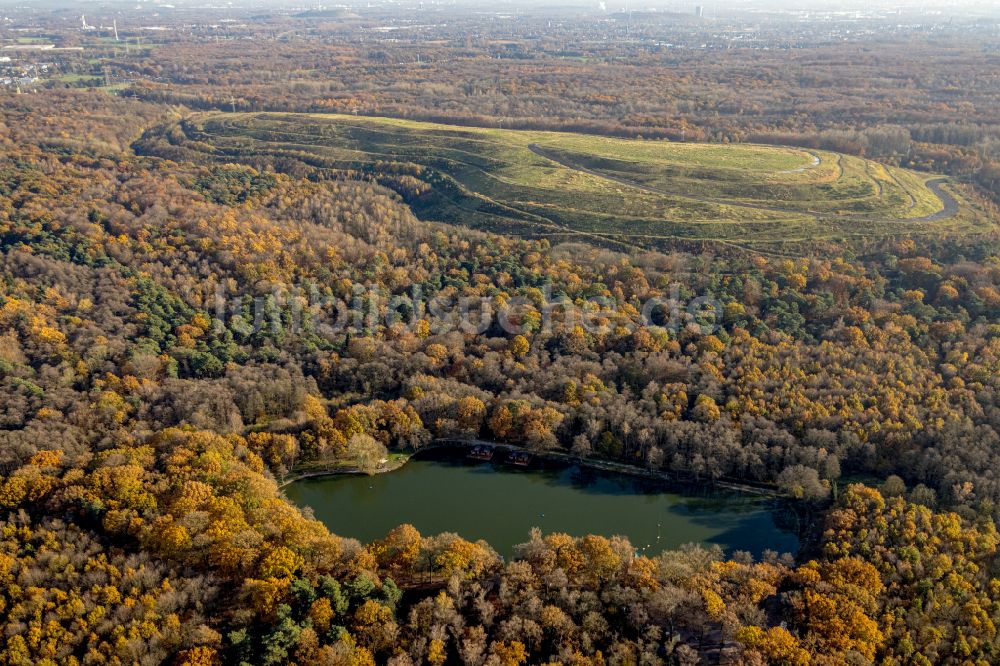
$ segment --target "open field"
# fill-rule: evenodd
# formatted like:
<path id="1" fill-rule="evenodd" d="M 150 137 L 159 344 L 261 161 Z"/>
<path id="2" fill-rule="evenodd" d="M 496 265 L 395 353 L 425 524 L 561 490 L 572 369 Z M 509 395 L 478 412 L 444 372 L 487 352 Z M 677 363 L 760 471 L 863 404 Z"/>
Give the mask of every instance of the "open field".
<path id="1" fill-rule="evenodd" d="M 263 113 L 213 113 L 195 115 L 161 132 L 165 140 L 202 158 L 236 161 L 266 156 L 299 160 L 318 168 L 361 170 L 391 185 L 405 175 L 429 185 L 406 197 L 420 217 L 507 233 L 588 239 L 635 247 L 657 247 L 677 241 L 711 241 L 766 252 L 794 251 L 797 244 L 819 240 L 839 242 L 889 235 L 931 233 L 972 233 L 989 227 L 971 203 L 945 179 L 830 152 L 747 144 L 726 145 L 616 139 L 582 134 L 459 127 L 396 119 L 317 114 Z"/>

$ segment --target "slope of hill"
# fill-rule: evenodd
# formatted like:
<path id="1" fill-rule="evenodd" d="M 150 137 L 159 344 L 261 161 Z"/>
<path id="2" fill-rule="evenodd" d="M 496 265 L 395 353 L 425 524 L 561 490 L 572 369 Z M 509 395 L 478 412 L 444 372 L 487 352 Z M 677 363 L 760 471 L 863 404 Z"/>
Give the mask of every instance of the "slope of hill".
<path id="1" fill-rule="evenodd" d="M 580 134 L 459 127 L 404 120 L 319 114 L 198 114 L 146 137 L 143 150 L 169 156 L 180 152 L 185 158 L 259 162 L 270 159 L 322 168 L 367 172 L 398 190 L 422 218 L 529 236 L 574 237 L 616 245 L 649 248 L 684 240 L 734 244 L 764 252 L 795 251 L 818 240 L 839 243 L 892 235 L 968 233 L 987 227 L 971 202 L 951 180 L 826 151 L 746 144 L 727 145 L 617 139 Z"/>

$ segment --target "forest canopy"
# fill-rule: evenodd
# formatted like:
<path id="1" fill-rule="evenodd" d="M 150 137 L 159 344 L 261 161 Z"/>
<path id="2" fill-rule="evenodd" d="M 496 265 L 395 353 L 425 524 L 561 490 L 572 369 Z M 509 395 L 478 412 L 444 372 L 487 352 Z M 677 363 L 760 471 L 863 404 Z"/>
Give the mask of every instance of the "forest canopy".
<path id="1" fill-rule="evenodd" d="M 905 44 L 825 41 L 810 48 L 676 49 L 651 39 L 655 25 L 638 22 L 634 41 L 581 39 L 596 29 L 567 21 L 551 28 L 488 25 L 475 40 L 444 24 L 433 40 L 410 36 L 361 40 L 353 17 L 267 15 L 210 34 L 166 14 L 160 37 L 104 42 L 59 29 L 48 76 L 0 95 L 0 664 L 466 664 L 471 666 L 657 664 L 992 664 L 1000 660 L 1000 237 L 997 233 L 996 55 L 975 36 L 944 50 L 929 37 Z M 331 112 L 451 123 L 463 142 L 510 128 L 636 138 L 629 150 L 705 150 L 732 159 L 817 161 L 834 176 L 823 193 L 918 208 L 930 178 L 944 178 L 970 226 L 888 223 L 875 235 L 846 226 L 824 236 L 802 227 L 795 244 L 768 226 L 778 214 L 761 202 L 753 231 L 775 235 L 767 246 L 707 234 L 639 243 L 615 234 L 531 230 L 509 222 L 503 205 L 537 216 L 546 202 L 523 195 L 542 172 L 480 171 L 519 184 L 518 196 L 490 198 L 447 170 L 456 162 L 496 167 L 500 158 L 461 142 L 351 163 L 315 147 L 338 148 L 335 129 L 316 121 L 297 141 L 291 115 Z M 509 559 L 488 543 L 402 524 L 368 544 L 336 533 L 284 495 L 282 485 L 309 470 L 369 472 L 442 441 L 482 441 L 701 485 L 744 484 L 785 497 L 799 522 L 800 553 L 750 555 L 701 544 L 650 554 L 620 536 L 529 532 Z M 603 178 L 605 195 L 644 177 L 646 202 L 672 177 L 713 182 L 700 204 L 732 193 L 725 171 L 662 163 L 653 174 L 608 154 L 561 177 L 579 186 Z M 582 153 L 564 145 L 560 154 L 523 150 L 540 164 L 574 163 Z M 794 168 L 761 165 L 794 201 Z M 455 217 L 443 220 L 427 200 L 458 192 Z M 253 138 L 233 130 L 236 118 L 262 120 Z M 651 303 L 681 303 L 678 311 L 649 312 Z M 733 142 L 767 146 L 726 153 Z"/>

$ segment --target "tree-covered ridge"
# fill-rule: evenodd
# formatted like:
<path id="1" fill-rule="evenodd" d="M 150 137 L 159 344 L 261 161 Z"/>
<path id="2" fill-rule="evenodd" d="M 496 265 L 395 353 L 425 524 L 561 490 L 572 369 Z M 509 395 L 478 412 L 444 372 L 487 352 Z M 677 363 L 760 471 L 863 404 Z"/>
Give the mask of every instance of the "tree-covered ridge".
<path id="1" fill-rule="evenodd" d="M 1000 283 L 995 239 L 970 246 L 946 238 L 873 244 L 859 260 L 647 253 L 630 256 L 590 246 L 517 240 L 418 221 L 392 191 L 344 172 L 334 179 L 288 164 L 204 165 L 135 156 L 128 143 L 162 116 L 157 107 L 98 94 L 45 93 L 4 100 L 4 156 L 0 162 L 0 480 L 3 659 L 10 663 L 423 663 L 691 663 L 695 658 L 762 663 L 990 663 L 997 658 L 996 500 Z M 412 451 L 436 436 L 485 436 L 525 446 L 629 463 L 701 479 L 732 478 L 771 484 L 798 497 L 813 518 L 838 494 L 804 562 L 749 558 L 695 548 L 646 559 L 620 538 L 528 534 L 517 561 L 502 563 L 488 545 L 401 527 L 372 545 L 339 538 L 283 499 L 277 482 L 303 463 L 366 462 L 380 447 Z M 426 296 L 483 298 L 496 308 L 516 302 L 517 334 L 496 326 L 470 333 L 410 301 L 415 283 Z M 640 308 L 650 297 L 671 298 L 673 284 L 684 301 L 708 295 L 720 305 L 711 333 L 686 313 L 675 329 L 643 321 Z M 330 332 L 322 325 L 360 292 L 380 316 Z M 573 326 L 545 300 L 561 296 L 591 310 L 598 326 Z M 842 483 L 843 474 L 899 475 L 880 492 Z M 383 316 L 392 304 L 401 314 L 393 323 Z"/>

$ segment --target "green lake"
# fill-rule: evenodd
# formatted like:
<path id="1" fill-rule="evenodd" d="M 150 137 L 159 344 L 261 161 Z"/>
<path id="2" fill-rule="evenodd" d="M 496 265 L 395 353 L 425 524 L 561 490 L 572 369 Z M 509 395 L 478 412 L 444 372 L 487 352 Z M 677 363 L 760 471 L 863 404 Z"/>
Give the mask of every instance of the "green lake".
<path id="1" fill-rule="evenodd" d="M 379 539 L 399 523 L 412 523 L 424 536 L 453 531 L 470 540 L 485 539 L 502 555 L 512 556 L 515 545 L 527 541 L 531 527 L 575 535 L 594 534 L 627 536 L 638 551 L 653 554 L 691 542 L 718 544 L 728 551 L 745 550 L 758 556 L 766 549 L 794 553 L 799 542 L 794 532 L 783 525 L 795 523 L 780 500 L 703 486 L 679 488 L 646 478 L 537 459 L 528 468 L 467 459 L 462 450 L 436 449 L 418 454 L 399 470 L 375 476 L 341 475 L 295 481 L 284 490 L 289 498 L 299 506 L 308 506 L 333 533 L 367 542 Z"/>

